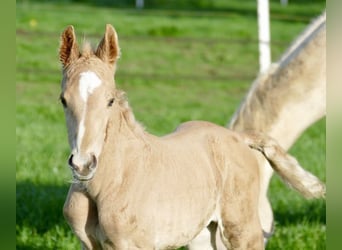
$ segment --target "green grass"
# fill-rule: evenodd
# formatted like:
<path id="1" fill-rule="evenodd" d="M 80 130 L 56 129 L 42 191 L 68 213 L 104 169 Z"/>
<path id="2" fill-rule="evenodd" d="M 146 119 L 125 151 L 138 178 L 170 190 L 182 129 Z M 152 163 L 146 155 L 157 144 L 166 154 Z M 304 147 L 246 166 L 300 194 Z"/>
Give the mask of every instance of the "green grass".
<path id="1" fill-rule="evenodd" d="M 21 0 L 17 2 L 17 20 L 16 133 L 17 153 L 16 157 L 17 207 L 16 235 L 17 249 L 77 249 L 79 245 L 62 216 L 62 208 L 71 176 L 65 161 L 69 153 L 63 112 L 58 100 L 61 76 L 58 58 L 59 35 L 67 25 L 74 24 L 80 42 L 85 34 L 96 44 L 104 32 L 105 23 L 112 23 L 118 31 L 122 53 L 116 77 L 118 87 L 126 91 L 136 116 L 151 133 L 161 135 L 172 131 L 180 122 L 197 119 L 206 120 L 225 125 L 239 104 L 257 73 L 258 67 L 257 26 L 255 11 L 255 1 L 217 1 L 201 9 L 186 9 L 178 10 L 171 6 L 163 9 L 155 6 L 142 11 L 136 9 L 74 4 L 69 1 L 65 4 L 57 2 L 33 2 Z M 276 218 L 276 232 L 266 249 L 325 249 L 325 201 L 306 201 L 274 177 L 269 191 Z M 292 40 L 307 24 L 311 19 L 324 9 L 324 2 L 312 1 L 309 6 L 301 3 L 282 8 L 277 2 L 272 1 L 272 56 L 276 61 Z M 324 118 L 302 135 L 291 151 L 306 168 L 325 180 L 325 122 Z"/>

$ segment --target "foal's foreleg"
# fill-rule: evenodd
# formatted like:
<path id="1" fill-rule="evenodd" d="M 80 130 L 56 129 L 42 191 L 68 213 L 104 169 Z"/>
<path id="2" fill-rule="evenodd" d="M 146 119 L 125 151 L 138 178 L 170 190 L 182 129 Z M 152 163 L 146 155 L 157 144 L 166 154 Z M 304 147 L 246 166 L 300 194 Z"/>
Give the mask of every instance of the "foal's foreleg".
<path id="1" fill-rule="evenodd" d="M 87 196 L 79 185 L 75 183 L 70 186 L 70 188 L 66 200 L 64 204 L 63 211 L 64 216 L 71 228 L 80 241 L 83 249 L 87 249 L 91 250 L 100 249 L 99 245 L 96 239 L 96 225 L 98 224 L 98 220 L 97 209 L 95 203 Z"/>

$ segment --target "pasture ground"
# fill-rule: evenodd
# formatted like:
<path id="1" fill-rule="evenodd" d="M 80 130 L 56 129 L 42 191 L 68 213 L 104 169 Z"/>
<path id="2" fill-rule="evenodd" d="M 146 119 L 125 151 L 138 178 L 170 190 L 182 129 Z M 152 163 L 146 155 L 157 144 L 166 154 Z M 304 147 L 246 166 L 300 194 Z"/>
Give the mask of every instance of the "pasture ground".
<path id="1" fill-rule="evenodd" d="M 67 25 L 74 24 L 80 42 L 86 35 L 95 45 L 101 37 L 106 23 L 113 23 L 118 33 L 122 53 L 116 76 L 117 86 L 127 92 L 130 103 L 138 120 L 144 124 L 149 132 L 160 135 L 170 132 L 181 122 L 189 120 L 207 120 L 225 126 L 248 89 L 258 70 L 257 24 L 255 12 L 255 1 L 211 1 L 210 7 L 178 10 L 169 5 L 167 9 L 154 7 L 146 10 L 137 10 L 123 6 L 119 8 L 114 7 L 76 4 L 69 1 L 33 1 L 18 0 L 17 5 L 16 45 L 17 49 L 16 104 L 16 235 L 17 249 L 79 249 L 79 245 L 62 216 L 62 208 L 71 177 L 66 161 L 69 154 L 63 112 L 58 100 L 61 76 L 58 58 L 59 35 Z M 286 186 L 275 176 L 271 184 L 269 194 L 275 214 L 276 226 L 275 234 L 266 249 L 325 249 L 326 235 L 325 201 L 307 201 Z M 278 1 L 272 1 L 271 7 L 272 29 L 272 56 L 274 62 L 310 21 L 324 9 L 326 1 L 300 1 L 296 4 L 291 2 L 286 8 L 280 6 Z M 306 131 L 290 151 L 302 165 L 325 181 L 325 118 Z"/>

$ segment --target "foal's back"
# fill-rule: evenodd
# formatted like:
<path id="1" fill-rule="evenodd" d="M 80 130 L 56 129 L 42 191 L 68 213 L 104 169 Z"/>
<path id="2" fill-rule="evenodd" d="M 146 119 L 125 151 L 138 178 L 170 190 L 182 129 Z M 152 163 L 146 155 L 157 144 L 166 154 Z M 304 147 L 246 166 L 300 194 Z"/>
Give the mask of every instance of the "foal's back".
<path id="1" fill-rule="evenodd" d="M 172 133 L 160 138 L 161 144 L 160 149 L 167 148 L 169 155 L 177 155 L 179 164 L 178 166 L 184 172 L 197 173 L 197 178 L 199 173 L 202 173 L 202 178 L 204 182 L 211 176 L 214 178 L 215 187 L 211 187 L 220 192 L 229 181 L 229 185 L 234 185 L 242 190 L 247 189 L 246 180 L 250 181 L 259 178 L 258 160 L 257 156 L 261 156 L 259 152 L 250 148 L 245 141 L 244 135 L 226 128 L 209 122 L 201 121 L 191 121 L 182 124 Z M 258 187 L 252 191 L 256 193 L 252 195 L 257 197 L 259 192 Z M 187 161 L 188 165 L 184 165 Z"/>

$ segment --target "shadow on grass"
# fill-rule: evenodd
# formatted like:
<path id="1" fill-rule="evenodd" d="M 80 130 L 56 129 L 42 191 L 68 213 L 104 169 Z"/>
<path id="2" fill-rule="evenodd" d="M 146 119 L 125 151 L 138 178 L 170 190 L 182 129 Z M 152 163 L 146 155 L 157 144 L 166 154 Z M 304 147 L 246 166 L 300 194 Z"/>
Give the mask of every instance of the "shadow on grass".
<path id="1" fill-rule="evenodd" d="M 19 243 L 19 244 L 16 245 L 16 249 L 19 250 L 46 250 L 46 248 L 44 247 L 36 247 L 23 245 Z"/>
<path id="2" fill-rule="evenodd" d="M 326 204 L 324 200 L 307 200 L 300 202 L 300 204 L 287 204 L 280 206 L 273 207 L 274 213 L 274 217 L 277 224 L 286 225 L 291 225 L 289 224 L 295 225 L 305 223 L 315 223 L 326 224 Z"/>
<path id="3" fill-rule="evenodd" d="M 36 185 L 32 183 L 25 182 L 16 184 L 16 224 L 19 226 L 27 226 L 36 230 L 38 234 L 43 234 L 56 225 L 67 226 L 62 211 L 63 205 L 69 188 L 67 185 L 63 186 L 43 185 Z"/>

